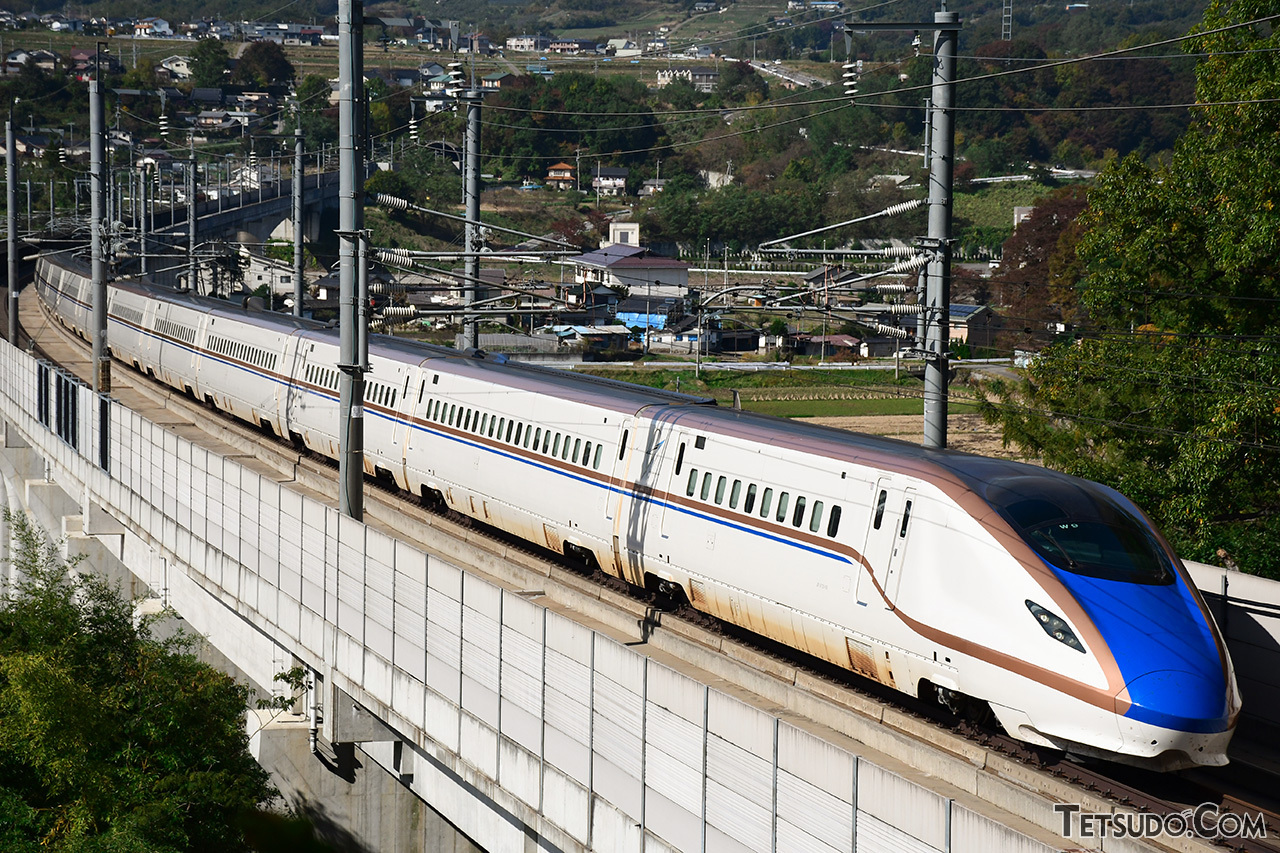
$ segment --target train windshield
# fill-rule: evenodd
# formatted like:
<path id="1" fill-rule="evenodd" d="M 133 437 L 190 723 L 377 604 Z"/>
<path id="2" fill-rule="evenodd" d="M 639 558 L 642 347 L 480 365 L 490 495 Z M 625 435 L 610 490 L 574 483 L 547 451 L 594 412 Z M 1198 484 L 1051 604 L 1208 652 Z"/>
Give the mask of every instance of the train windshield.
<path id="1" fill-rule="evenodd" d="M 1041 483 L 1037 484 L 1040 494 L 1033 496 L 1005 493 L 1010 500 L 999 508 L 1037 554 L 1053 566 L 1072 573 L 1109 580 L 1150 585 L 1172 584 L 1175 577 L 1168 554 L 1144 521 L 1113 501 L 1108 495 L 1072 485 Z"/>

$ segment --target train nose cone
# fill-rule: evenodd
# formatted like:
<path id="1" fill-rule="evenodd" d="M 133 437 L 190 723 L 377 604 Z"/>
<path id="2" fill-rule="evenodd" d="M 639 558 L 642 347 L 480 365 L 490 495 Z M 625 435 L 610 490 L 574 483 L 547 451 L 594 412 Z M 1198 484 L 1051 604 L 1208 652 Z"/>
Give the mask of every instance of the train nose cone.
<path id="1" fill-rule="evenodd" d="M 1117 697 L 1117 712 L 1123 716 L 1163 728 L 1192 733 L 1214 733 L 1224 731 L 1229 727 L 1227 690 L 1223 684 L 1194 673 L 1176 670 L 1159 670 L 1134 678 Z M 1131 706 L 1127 709 L 1123 709 L 1126 697 Z"/>

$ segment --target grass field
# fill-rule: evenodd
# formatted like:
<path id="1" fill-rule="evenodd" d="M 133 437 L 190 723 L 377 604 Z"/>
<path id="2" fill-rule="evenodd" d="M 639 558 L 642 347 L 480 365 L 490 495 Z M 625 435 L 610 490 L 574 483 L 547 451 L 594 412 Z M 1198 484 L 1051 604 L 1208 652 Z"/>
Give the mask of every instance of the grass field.
<path id="1" fill-rule="evenodd" d="M 715 398 L 720 405 L 731 405 L 736 389 L 743 409 L 789 418 L 826 418 L 923 414 L 922 383 L 914 377 L 904 376 L 896 380 L 890 371 L 703 371 L 699 377 L 692 368 L 607 369 L 586 367 L 578 371 L 662 389 Z M 954 401 L 950 408 L 958 414 L 977 411 L 973 405 Z M 951 394 L 966 394 L 964 386 L 955 386 Z"/>

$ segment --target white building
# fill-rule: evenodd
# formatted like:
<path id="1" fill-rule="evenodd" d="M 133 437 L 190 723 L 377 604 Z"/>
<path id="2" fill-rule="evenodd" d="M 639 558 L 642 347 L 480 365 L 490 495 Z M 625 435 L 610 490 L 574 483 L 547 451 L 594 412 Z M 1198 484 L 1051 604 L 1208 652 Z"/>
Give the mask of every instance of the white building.
<path id="1" fill-rule="evenodd" d="M 175 34 L 166 20 L 154 17 L 140 19 L 134 23 L 134 36 L 139 37 L 171 37 Z"/>

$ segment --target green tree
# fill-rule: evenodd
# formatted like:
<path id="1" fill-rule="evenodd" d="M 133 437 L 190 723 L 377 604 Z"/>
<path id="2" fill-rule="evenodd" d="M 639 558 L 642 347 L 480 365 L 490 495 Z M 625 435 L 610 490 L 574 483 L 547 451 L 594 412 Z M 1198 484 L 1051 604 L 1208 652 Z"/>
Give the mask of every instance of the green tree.
<path id="1" fill-rule="evenodd" d="M 230 56 L 220 40 L 211 38 L 199 40 L 193 49 L 191 57 L 192 83 L 195 87 L 221 87 L 225 81 L 226 73 L 230 60 Z"/>
<path id="2" fill-rule="evenodd" d="M 248 850 L 238 821 L 278 796 L 249 752 L 242 722 L 249 691 L 195 658 L 189 640 L 162 641 L 134 621 L 132 604 L 102 579 L 88 573 L 69 572 L 58 548 L 20 514 L 5 513 L 18 546 L 14 562 L 21 580 L 0 601 L 0 849 L 13 853 L 104 851 L 163 853 Z"/>
<path id="3" fill-rule="evenodd" d="M 294 79 L 295 73 L 294 67 L 285 54 L 280 44 L 269 41 L 258 41 L 248 45 L 241 55 L 233 76 L 233 81 L 242 84 L 263 87 L 278 83 L 286 83 Z"/>
<path id="4" fill-rule="evenodd" d="M 1280 30 L 1245 26 L 1191 40 L 1187 49 L 1206 56 L 1198 65 L 1196 121 L 1166 164 L 1151 166 L 1133 155 L 1110 166 L 1090 193 L 1078 250 L 1080 303 L 1085 313 L 1078 339 L 1058 343 L 1041 354 L 1023 386 L 999 388 L 988 404 L 988 413 L 1003 422 L 1006 438 L 1041 453 L 1047 465 L 1111 484 L 1132 496 L 1157 519 L 1183 556 L 1216 562 L 1233 561 L 1243 569 L 1280 577 L 1280 483 L 1274 474 L 1280 461 L 1280 190 L 1273 178 L 1280 168 L 1280 59 Z M 1213 1 L 1205 12 L 1203 32 L 1273 14 L 1269 0 Z"/>

